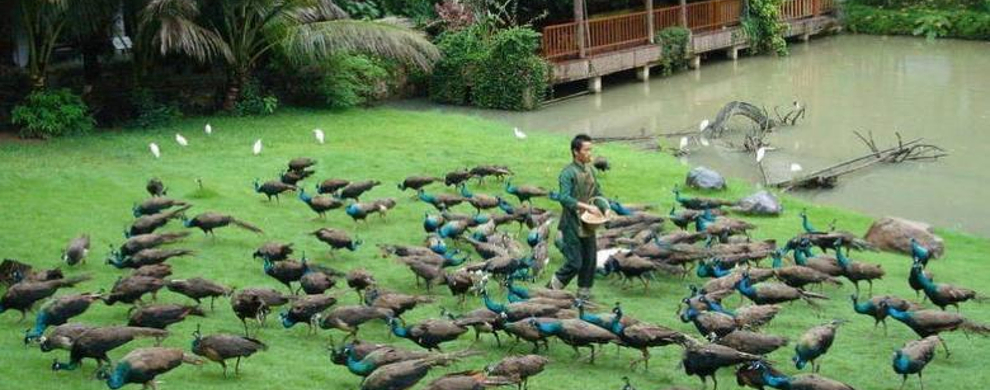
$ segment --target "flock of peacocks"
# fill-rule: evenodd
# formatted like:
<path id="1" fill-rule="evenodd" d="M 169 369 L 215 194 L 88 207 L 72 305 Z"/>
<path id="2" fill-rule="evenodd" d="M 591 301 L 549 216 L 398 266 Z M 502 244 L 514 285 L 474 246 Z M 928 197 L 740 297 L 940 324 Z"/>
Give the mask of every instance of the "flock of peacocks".
<path id="1" fill-rule="evenodd" d="M 481 335 L 491 335 L 496 348 L 508 348 L 509 339 L 532 346 L 532 355 L 512 355 L 481 368 L 439 376 L 424 388 L 439 390 L 476 389 L 506 385 L 524 387 L 551 362 L 539 354 L 556 341 L 573 349 L 576 355 L 587 348 L 589 364 L 610 344 L 635 350 L 639 356 L 628 365 L 649 368 L 652 348 L 672 346 L 684 350 L 680 363 L 685 373 L 718 385 L 715 374 L 720 368 L 735 367 L 738 384 L 759 389 L 852 389 L 846 384 L 817 374 L 845 319 L 824 321 L 793 340 L 795 370 L 810 369 L 812 374 L 788 375 L 764 356 L 793 342 L 790 338 L 760 331 L 791 301 L 802 301 L 824 317 L 818 302 L 829 297 L 822 292 L 851 281 L 857 292 L 851 296 L 854 312 L 870 316 L 886 330 L 888 316 L 906 325 L 920 336 L 895 352 L 891 366 L 899 375 L 921 375 L 941 343 L 948 359 L 949 349 L 939 334 L 954 331 L 990 335 L 990 327 L 944 309 L 979 297 L 975 291 L 936 281 L 927 269 L 932 254 L 914 240 L 909 286 L 941 310 L 927 309 L 907 299 L 888 295 L 860 298 L 860 281 L 869 288 L 886 273 L 879 265 L 853 260 L 851 250 L 872 250 L 869 244 L 846 231 L 817 231 L 802 211 L 803 231 L 780 246 L 773 240 L 753 242 L 747 232 L 757 226 L 728 216 L 729 200 L 685 197 L 675 188 L 674 206 L 667 215 L 652 214 L 653 206 L 610 203 L 617 216 L 599 232 L 599 275 L 624 284 L 637 279 L 648 294 L 651 280 L 680 283 L 691 271 L 707 281 L 683 298 L 677 317 L 700 332 L 693 336 L 659 324 L 638 320 L 618 302 L 613 305 L 578 299 L 570 292 L 529 286 L 547 270 L 550 244 L 556 244 L 553 212 L 532 205 L 531 199 L 557 195 L 538 186 L 512 184 L 508 167 L 491 165 L 449 172 L 445 177 L 411 176 L 396 186 L 434 209 L 423 216 L 424 245 L 380 244 L 378 254 L 409 270 L 422 294 L 412 294 L 386 289 L 368 270 L 357 268 L 344 272 L 294 256 L 293 243 L 265 242 L 250 255 L 262 262 L 261 270 L 284 287 L 253 286 L 234 289 L 201 277 L 174 280 L 169 258 L 195 255 L 191 250 L 172 247 L 190 234 L 187 230 L 161 231 L 172 220 L 216 238 L 217 230 L 231 226 L 263 235 L 263 229 L 236 216 L 206 211 L 188 218 L 192 204 L 167 197 L 167 187 L 156 178 L 147 182 L 148 199 L 132 208 L 135 219 L 124 232 L 125 240 L 105 261 L 112 268 L 132 270 L 109 287 L 86 286 L 94 292 L 55 295 L 62 288 L 85 286 L 87 275 L 64 275 L 60 269 L 38 270 L 12 259 L 0 266 L 1 279 L 8 286 L 0 302 L 0 311 L 19 311 L 22 318 L 42 301 L 33 326 L 24 333 L 24 344 L 35 344 L 44 352 L 66 350 L 69 358 L 53 360 L 52 370 L 75 370 L 87 359 L 97 361 L 97 374 L 112 390 L 133 382 L 156 388 L 155 378 L 183 364 L 201 364 L 206 359 L 220 364 L 226 377 L 231 359 L 237 374 L 242 360 L 268 348 L 256 331 L 275 310 L 284 329 L 301 323 L 314 333 L 325 330 L 333 345 L 329 361 L 362 378 L 362 390 L 401 390 L 413 387 L 434 369 L 481 353 L 474 349 L 445 352 L 444 345 L 472 333 L 478 349 Z M 315 173 L 315 160 L 297 157 L 277 180 L 253 183 L 256 192 L 277 203 L 290 191 L 321 219 L 338 208 L 358 223 L 377 213 L 383 218 L 400 203 L 395 198 L 360 199 L 381 181 L 326 179 L 307 192 L 302 183 Z M 168 326 L 198 316 L 227 316 L 214 302 L 217 298 L 228 299 L 233 313 L 242 323 L 243 334 L 202 334 L 197 327 L 188 350 L 158 347 L 136 348 L 113 363 L 107 353 L 141 337 L 159 341 L 170 336 Z M 480 307 L 457 313 L 442 309 L 441 316 L 409 324 L 402 314 L 433 302 L 441 285 L 462 304 L 475 301 Z M 127 305 L 128 324 L 85 324 L 71 320 L 96 303 Z M 364 242 L 340 228 L 322 228 L 308 233 L 334 251 L 358 251 Z M 360 340 L 360 326 L 370 322 L 382 322 L 399 341 L 391 345 Z M 70 268 L 86 263 L 90 238 L 84 234 L 69 242 L 62 258 Z M 473 192 L 468 185 L 488 179 L 504 182 L 505 196 Z M 163 288 L 190 298 L 189 304 L 156 304 L 156 294 Z M 733 309 L 723 306 L 723 300 L 737 292 L 752 303 Z M 359 305 L 341 304 L 341 292 L 350 289 L 358 295 Z M 441 184 L 456 189 L 448 193 L 426 191 Z M 474 209 L 470 214 L 452 211 L 461 204 Z M 598 158 L 594 167 L 609 170 L 607 160 Z M 680 229 L 663 231 L 667 219 Z M 770 258 L 771 268 L 759 267 L 759 261 Z M 525 227 L 525 240 L 516 240 Z"/>

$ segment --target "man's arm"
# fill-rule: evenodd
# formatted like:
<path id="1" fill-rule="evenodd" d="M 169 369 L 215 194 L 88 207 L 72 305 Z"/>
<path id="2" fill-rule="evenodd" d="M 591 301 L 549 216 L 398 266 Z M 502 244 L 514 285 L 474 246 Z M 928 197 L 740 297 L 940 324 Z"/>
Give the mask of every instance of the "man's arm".
<path id="1" fill-rule="evenodd" d="M 574 211 L 578 206 L 578 200 L 572 196 L 573 190 L 573 181 L 574 175 L 572 169 L 564 169 L 559 176 L 559 186 L 558 201 L 566 210 Z"/>

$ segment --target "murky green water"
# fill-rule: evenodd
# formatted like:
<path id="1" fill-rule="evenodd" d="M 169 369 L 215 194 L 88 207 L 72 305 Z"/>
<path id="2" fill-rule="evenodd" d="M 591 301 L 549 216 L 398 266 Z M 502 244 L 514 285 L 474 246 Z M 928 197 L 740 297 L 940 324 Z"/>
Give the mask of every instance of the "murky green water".
<path id="1" fill-rule="evenodd" d="M 529 114 L 453 109 L 501 120 L 525 130 L 544 130 L 568 133 L 586 132 L 595 136 L 671 132 L 696 129 L 701 119 L 710 118 L 728 101 L 741 100 L 767 106 L 788 106 L 796 99 L 808 107 L 806 119 L 772 136 L 769 141 L 782 149 L 767 155 L 765 162 L 772 181 L 791 177 L 790 163 L 799 163 L 807 173 L 868 151 L 851 131 L 872 132 L 879 146 L 893 145 L 897 131 L 906 139 L 921 137 L 946 149 L 952 155 L 935 163 L 911 163 L 881 166 L 841 178 L 835 190 L 797 193 L 813 201 L 848 207 L 874 216 L 893 215 L 929 222 L 935 225 L 990 236 L 990 115 L 990 43 L 945 40 L 932 42 L 912 38 L 845 35 L 792 44 L 789 58 L 744 57 L 734 62 L 715 56 L 699 69 L 643 83 L 627 78 L 605 79 L 604 94 L 574 98 Z M 731 176 L 761 180 L 751 154 L 732 153 L 715 146 L 699 147 L 685 163 L 709 166 Z"/>

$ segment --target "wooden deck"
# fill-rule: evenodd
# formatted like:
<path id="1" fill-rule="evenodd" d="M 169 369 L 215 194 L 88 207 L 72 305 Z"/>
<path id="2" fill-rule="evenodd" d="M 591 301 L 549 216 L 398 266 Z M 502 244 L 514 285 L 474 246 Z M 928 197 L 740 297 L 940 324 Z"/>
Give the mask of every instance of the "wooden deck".
<path id="1" fill-rule="evenodd" d="M 741 0 L 713 0 L 689 4 L 684 8 L 673 6 L 654 10 L 587 20 L 583 29 L 574 22 L 544 27 L 541 49 L 544 57 L 553 63 L 552 78 L 554 84 L 591 79 L 590 89 L 596 92 L 600 89 L 600 76 L 640 68 L 640 79 L 648 79 L 650 66 L 659 62 L 662 55 L 660 47 L 651 42 L 653 35 L 664 28 L 681 25 L 684 19 L 692 32 L 689 49 L 693 67 L 700 65 L 699 55 L 720 50 L 727 50 L 731 58 L 735 58 L 739 50 L 748 47 L 749 43 L 740 25 Z M 789 25 L 785 37 L 808 37 L 837 27 L 837 19 L 833 16 L 834 4 L 832 0 L 787 0 L 781 6 L 781 19 Z M 585 36 L 583 44 L 576 38 L 581 30 Z"/>

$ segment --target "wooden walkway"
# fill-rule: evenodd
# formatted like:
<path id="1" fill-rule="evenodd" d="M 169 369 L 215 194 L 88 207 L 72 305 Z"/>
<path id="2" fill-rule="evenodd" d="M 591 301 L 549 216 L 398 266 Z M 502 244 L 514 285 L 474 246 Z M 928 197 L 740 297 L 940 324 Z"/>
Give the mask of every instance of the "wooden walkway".
<path id="1" fill-rule="evenodd" d="M 601 76 L 637 68 L 638 78 L 648 80 L 650 66 L 659 62 L 663 54 L 660 47 L 652 41 L 656 33 L 669 27 L 686 25 L 692 31 L 689 49 L 692 68 L 700 66 L 700 55 L 715 51 L 725 50 L 729 58 L 736 59 L 739 51 L 749 45 L 741 26 L 742 0 L 710 0 L 705 2 L 689 3 L 685 7 L 675 6 L 627 14 L 547 26 L 543 30 L 541 55 L 553 64 L 552 78 L 555 84 L 588 79 L 591 92 L 601 92 Z M 836 27 L 834 0 L 786 0 L 780 7 L 781 19 L 788 24 L 787 37 L 799 37 L 806 40 L 811 36 Z M 576 39 L 583 34 L 584 40 Z"/>

